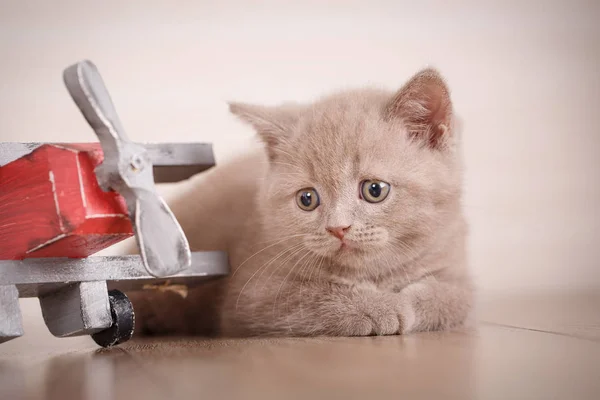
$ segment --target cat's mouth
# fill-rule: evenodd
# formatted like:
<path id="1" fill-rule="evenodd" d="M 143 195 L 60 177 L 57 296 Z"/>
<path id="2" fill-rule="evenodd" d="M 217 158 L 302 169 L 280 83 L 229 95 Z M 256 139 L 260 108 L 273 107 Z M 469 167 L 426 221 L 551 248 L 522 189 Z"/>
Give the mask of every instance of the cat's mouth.
<path id="1" fill-rule="evenodd" d="M 341 254 L 353 251 L 357 251 L 358 247 L 350 241 L 344 240 L 345 241 L 341 241 L 337 251 L 338 254 Z"/>
<path id="2" fill-rule="evenodd" d="M 337 240 L 334 242 L 333 240 L 326 244 L 327 246 L 320 247 L 315 249 L 315 253 L 316 252 L 322 255 L 325 255 L 334 259 L 345 259 L 349 257 L 355 257 L 361 255 L 366 255 L 369 251 L 369 249 L 364 247 L 362 243 L 354 241 L 350 239 L 345 238 L 342 240 Z"/>

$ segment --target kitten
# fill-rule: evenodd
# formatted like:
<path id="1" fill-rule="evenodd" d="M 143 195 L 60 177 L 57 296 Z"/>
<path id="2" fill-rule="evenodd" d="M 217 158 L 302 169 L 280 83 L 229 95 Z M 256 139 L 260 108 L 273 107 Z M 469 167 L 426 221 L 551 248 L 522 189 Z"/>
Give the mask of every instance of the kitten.
<path id="1" fill-rule="evenodd" d="M 197 206 L 173 205 L 194 250 L 227 249 L 232 269 L 229 278 L 196 288 L 185 299 L 173 293 L 133 294 L 132 300 L 146 332 L 163 333 L 209 333 L 216 323 L 220 334 L 230 336 L 267 335 L 336 335 L 345 336 L 386 335 L 453 328 L 465 323 L 472 307 L 473 287 L 466 260 L 467 227 L 461 208 L 462 169 L 458 131 L 447 86 L 437 71 L 430 69 L 419 72 L 396 93 L 373 90 L 346 91 L 319 100 L 311 105 L 289 104 L 275 108 L 236 103 L 230 104 L 230 111 L 256 130 L 266 150 L 224 167 L 215 168 L 195 189 Z M 195 214 L 183 217 L 177 208 Z"/>

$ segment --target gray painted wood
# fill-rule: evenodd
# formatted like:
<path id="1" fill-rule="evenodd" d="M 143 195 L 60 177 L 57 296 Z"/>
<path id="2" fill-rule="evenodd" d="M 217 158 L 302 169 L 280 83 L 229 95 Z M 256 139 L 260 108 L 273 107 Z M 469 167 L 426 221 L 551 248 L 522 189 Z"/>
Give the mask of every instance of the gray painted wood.
<path id="1" fill-rule="evenodd" d="M 22 318 L 19 306 L 19 293 L 17 289 L 14 285 L 4 285 L 0 286 L 0 343 L 19 337 L 23 335 Z"/>
<path id="2" fill-rule="evenodd" d="M 83 282 L 66 285 L 60 289 L 43 295 L 39 299 L 44 320 L 50 332 L 57 337 L 67 337 L 88 335 L 102 331 L 110 327 L 113 322 L 110 309 L 107 285 L 105 281 L 95 281 L 93 282 Z"/>
<path id="3" fill-rule="evenodd" d="M 172 183 L 182 181 L 211 168 L 216 164 L 211 143 L 177 143 L 143 144 L 137 144 L 146 148 L 149 159 L 153 166 L 154 178 L 155 183 Z M 46 143 L 33 142 L 29 143 L 7 142 L 2 142 L 0 145 L 0 166 L 5 165 L 32 152 L 34 150 Z M 68 143 L 53 143 L 57 145 L 68 145 Z"/>
<path id="4" fill-rule="evenodd" d="M 226 276 L 229 272 L 228 258 L 225 252 L 213 251 L 215 252 L 193 252 L 191 267 L 173 276 L 165 278 L 157 278 L 149 274 L 146 270 L 139 255 L 115 256 L 94 256 L 81 259 L 59 258 L 47 258 L 16 260 L 0 260 L 0 282 L 4 285 L 16 285 L 20 297 L 35 297 L 42 296 L 70 283 L 79 282 L 108 281 L 109 289 L 130 290 L 137 290 L 148 284 L 160 284 L 168 281 L 173 284 L 184 284 L 190 288 L 208 279 Z"/>

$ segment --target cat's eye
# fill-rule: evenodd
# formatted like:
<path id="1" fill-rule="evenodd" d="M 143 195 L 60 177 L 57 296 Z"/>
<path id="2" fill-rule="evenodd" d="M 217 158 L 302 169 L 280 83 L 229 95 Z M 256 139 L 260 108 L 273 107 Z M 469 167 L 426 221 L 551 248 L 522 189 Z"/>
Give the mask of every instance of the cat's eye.
<path id="1" fill-rule="evenodd" d="M 360 192 L 362 198 L 371 203 L 378 203 L 383 201 L 388 195 L 390 191 L 390 185 L 386 182 L 375 180 L 366 180 L 361 183 Z"/>
<path id="2" fill-rule="evenodd" d="M 296 196 L 296 200 L 297 204 L 302 210 L 307 211 L 312 211 L 316 209 L 320 204 L 320 200 L 317 191 L 313 188 L 306 188 L 297 192 Z"/>

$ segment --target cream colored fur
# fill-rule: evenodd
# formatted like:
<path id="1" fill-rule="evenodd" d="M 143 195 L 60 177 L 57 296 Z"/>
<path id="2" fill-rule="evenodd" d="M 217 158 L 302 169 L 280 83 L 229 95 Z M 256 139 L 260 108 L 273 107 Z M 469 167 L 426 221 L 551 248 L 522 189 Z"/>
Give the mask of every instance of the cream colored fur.
<path id="1" fill-rule="evenodd" d="M 232 269 L 231 277 L 197 288 L 185 300 L 173 293 L 131 294 L 138 313 L 139 331 L 150 333 L 218 333 L 231 336 L 252 335 L 384 335 L 453 328 L 464 323 L 472 309 L 473 289 L 465 253 L 467 229 L 461 208 L 462 176 L 459 134 L 447 86 L 435 70 L 423 70 L 396 93 L 368 89 L 342 92 L 320 99 L 311 105 L 288 104 L 274 108 L 232 103 L 231 112 L 253 127 L 266 147 L 199 177 L 192 190 L 173 206 L 194 250 L 228 250 Z M 390 183 L 391 190 L 384 202 L 372 204 L 360 198 L 359 183 L 370 178 Z M 296 203 L 296 193 L 303 188 L 316 188 L 322 203 L 313 211 L 303 211 Z M 348 227 L 343 243 L 326 229 L 333 227 Z"/>

